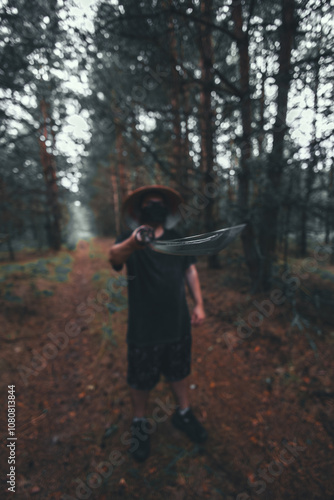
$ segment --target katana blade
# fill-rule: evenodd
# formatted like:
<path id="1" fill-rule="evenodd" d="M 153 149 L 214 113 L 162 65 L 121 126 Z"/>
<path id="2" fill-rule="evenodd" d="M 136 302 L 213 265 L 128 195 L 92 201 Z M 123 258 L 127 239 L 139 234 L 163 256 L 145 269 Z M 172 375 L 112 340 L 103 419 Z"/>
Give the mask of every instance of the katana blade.
<path id="1" fill-rule="evenodd" d="M 149 246 L 154 250 L 158 252 L 173 255 L 208 255 L 215 254 L 227 247 L 231 243 L 234 241 L 247 224 L 243 224 L 211 232 L 193 236 L 169 240 L 156 241 L 152 241 Z"/>

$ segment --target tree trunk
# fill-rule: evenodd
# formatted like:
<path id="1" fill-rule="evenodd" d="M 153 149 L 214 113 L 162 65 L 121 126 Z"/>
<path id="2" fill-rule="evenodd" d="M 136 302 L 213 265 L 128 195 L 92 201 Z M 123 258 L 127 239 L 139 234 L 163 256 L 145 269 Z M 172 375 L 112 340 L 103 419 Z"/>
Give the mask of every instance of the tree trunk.
<path id="1" fill-rule="evenodd" d="M 177 49 L 177 41 L 174 26 L 174 20 L 171 14 L 168 14 L 168 45 L 170 57 L 171 78 L 170 99 L 172 114 L 173 133 L 172 136 L 172 153 L 169 162 L 171 165 L 171 179 L 170 184 L 174 189 L 183 190 L 181 181 L 182 175 L 182 169 L 186 167 L 182 161 L 182 140 L 180 110 L 180 77 L 176 68 L 178 58 Z M 172 2 L 169 0 L 169 5 Z"/>
<path id="2" fill-rule="evenodd" d="M 121 114 L 121 110 L 120 110 L 115 97 L 115 93 L 116 92 L 112 91 L 112 103 L 111 105 L 114 118 L 115 132 L 115 137 L 116 163 L 115 167 L 117 172 L 117 179 L 119 187 L 118 192 L 120 194 L 120 198 L 119 202 L 123 201 L 128 193 L 129 189 L 129 184 L 128 173 L 126 167 L 126 163 L 124 154 L 125 150 L 124 140 L 123 133 L 124 126 L 121 122 L 120 118 Z"/>
<path id="3" fill-rule="evenodd" d="M 291 205 L 289 202 L 286 208 L 285 226 L 284 229 L 284 249 L 283 258 L 284 266 L 284 270 L 287 270 L 288 253 L 289 247 L 289 239 L 290 223 L 291 209 Z"/>
<path id="4" fill-rule="evenodd" d="M 264 133 L 265 135 L 264 129 L 265 119 L 264 121 L 265 101 L 265 83 L 267 75 L 267 63 L 266 61 L 264 73 L 262 73 L 261 86 L 260 110 L 259 128 L 258 143 L 259 153 L 260 157 L 263 153 L 263 149 Z"/>
<path id="5" fill-rule="evenodd" d="M 192 175 L 194 167 L 190 154 L 189 129 L 189 117 L 191 112 L 190 108 L 190 104 L 189 87 L 182 85 L 181 88 L 181 102 L 183 102 L 184 133 L 182 136 L 182 151 L 181 156 L 183 164 L 180 181 L 182 188 L 180 192 L 184 200 L 186 204 L 189 197 L 189 191 L 194 187 L 193 182 Z"/>
<path id="6" fill-rule="evenodd" d="M 308 206 L 307 206 L 304 201 L 301 208 L 300 229 L 300 233 L 299 252 L 299 256 L 304 258 L 307 254 L 307 214 Z"/>
<path id="7" fill-rule="evenodd" d="M 291 76 L 291 54 L 296 26 L 294 15 L 294 0 L 282 0 L 282 24 L 280 32 L 279 71 L 276 79 L 278 88 L 276 103 L 277 107 L 277 113 L 274 127 L 273 138 L 273 148 L 269 160 L 267 172 L 268 185 L 263 197 L 263 208 L 261 230 L 259 239 L 261 252 L 263 256 L 263 263 L 261 275 L 261 288 L 266 291 L 271 287 L 272 267 L 276 249 L 277 231 L 280 206 L 280 198 L 281 180 L 284 169 L 284 160 L 283 156 L 284 146 L 284 138 L 287 128 L 286 123 L 287 107 Z"/>
<path id="8" fill-rule="evenodd" d="M 314 92 L 314 105 L 313 132 L 312 130 L 313 136 L 310 145 L 310 160 L 307 169 L 305 173 L 306 177 L 306 183 L 304 201 L 302 206 L 301 221 L 301 229 L 300 254 L 301 258 L 307 256 L 307 225 L 310 202 L 313 186 L 315 179 L 315 168 L 318 162 L 316 154 L 317 142 L 317 121 L 316 121 L 318 110 L 318 101 L 319 79 L 319 71 L 320 67 L 319 62 L 320 56 L 318 51 L 318 57 L 315 63 L 314 86 L 313 90 Z"/>
<path id="9" fill-rule="evenodd" d="M 48 228 L 47 226 L 49 244 L 54 250 L 59 250 L 61 246 L 61 228 L 60 224 L 61 216 L 58 200 L 58 190 L 56 174 L 56 164 L 54 155 L 47 151 L 46 141 L 49 140 L 53 149 L 55 146 L 55 136 L 51 128 L 51 132 L 49 135 L 48 126 L 48 122 L 50 122 L 50 118 L 48 115 L 48 108 L 49 106 L 43 97 L 40 104 L 43 118 L 43 124 L 40 130 L 40 135 L 45 137 L 43 141 L 40 137 L 39 140 L 41 164 L 42 164 L 46 188 L 46 191 L 48 203 L 48 209 L 50 209 L 48 220 Z"/>
<path id="10" fill-rule="evenodd" d="M 0 243 L 6 243 L 7 248 L 9 253 L 10 260 L 15 261 L 15 255 L 12 244 L 12 223 L 10 210 L 7 208 L 9 207 L 8 196 L 6 190 L 4 181 L 2 177 L 0 177 L 0 203 L 2 219 L 2 227 L 4 232 L 0 239 Z"/>
<path id="11" fill-rule="evenodd" d="M 199 115 L 201 142 L 201 172 L 202 176 L 201 189 L 201 194 L 205 197 L 204 216 L 204 225 L 205 231 L 209 232 L 215 230 L 215 224 L 213 210 L 214 200 L 212 196 L 207 196 L 207 185 L 212 182 L 212 178 L 214 158 L 214 149 L 213 145 L 214 127 L 212 103 L 211 93 L 214 86 L 212 33 L 212 29 L 210 25 L 212 21 L 213 4 L 212 0 L 201 0 L 200 6 L 201 12 L 201 18 L 207 23 L 201 23 L 199 27 L 199 46 L 201 77 L 201 81 Z M 212 255 L 208 257 L 208 264 L 209 268 L 220 268 L 218 255 Z"/>
<path id="12" fill-rule="evenodd" d="M 283 235 L 283 254 L 284 270 L 287 270 L 288 264 L 289 239 L 290 228 L 291 212 L 292 206 L 292 202 L 291 198 L 294 179 L 291 173 L 289 180 L 289 182 L 287 194 L 285 206 L 285 217 Z"/>
<path id="13" fill-rule="evenodd" d="M 328 191 L 327 196 L 326 218 L 325 219 L 325 244 L 329 244 L 330 240 L 330 232 L 332 228 L 332 219 L 334 204 L 334 198 L 333 181 L 334 167 L 333 163 L 332 163 L 329 175 Z M 334 259 L 334 257 L 332 254 L 332 259 Z"/>
<path id="14" fill-rule="evenodd" d="M 121 200 L 124 200 L 129 190 L 129 186 L 128 177 L 126 169 L 126 165 L 123 153 L 125 151 L 124 144 L 124 139 L 121 131 L 119 127 L 116 127 L 116 150 L 117 166 L 120 192 Z"/>
<path id="15" fill-rule="evenodd" d="M 234 24 L 234 33 L 237 39 L 237 43 L 239 54 L 240 85 L 242 96 L 240 103 L 243 138 L 241 150 L 240 169 L 238 177 L 239 185 L 239 195 L 238 200 L 239 216 L 242 222 L 248 222 L 241 235 L 246 263 L 248 268 L 252 284 L 252 292 L 254 292 L 259 288 L 260 259 L 255 242 L 255 237 L 253 225 L 253 221 L 248 219 L 249 205 L 249 181 L 250 177 L 249 166 L 249 160 L 251 156 L 252 145 L 251 144 L 251 120 L 252 114 L 249 81 L 249 47 L 248 32 L 243 30 L 243 15 L 241 2 L 238 0 L 233 0 L 231 7 L 232 17 Z"/>
<path id="16" fill-rule="evenodd" d="M 117 176 L 117 170 L 115 165 L 112 159 L 111 158 L 110 165 L 110 174 L 112 190 L 112 202 L 114 214 L 114 222 L 116 230 L 116 233 L 119 234 L 121 229 L 120 213 L 119 192 Z"/>

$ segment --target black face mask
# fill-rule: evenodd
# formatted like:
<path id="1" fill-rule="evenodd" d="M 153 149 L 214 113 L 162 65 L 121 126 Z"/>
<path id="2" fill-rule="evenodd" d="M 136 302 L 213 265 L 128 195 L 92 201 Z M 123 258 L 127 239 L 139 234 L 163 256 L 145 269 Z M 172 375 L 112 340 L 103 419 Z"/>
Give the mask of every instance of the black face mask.
<path id="1" fill-rule="evenodd" d="M 155 201 L 150 201 L 146 206 L 141 209 L 141 215 L 142 223 L 164 223 L 168 214 L 168 209 L 161 202 Z"/>

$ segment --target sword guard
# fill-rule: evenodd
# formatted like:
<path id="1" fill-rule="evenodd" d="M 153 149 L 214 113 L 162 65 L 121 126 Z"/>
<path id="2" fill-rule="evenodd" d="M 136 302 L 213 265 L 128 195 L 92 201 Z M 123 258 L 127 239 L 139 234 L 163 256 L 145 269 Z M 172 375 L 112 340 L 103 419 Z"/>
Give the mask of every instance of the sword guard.
<path id="1" fill-rule="evenodd" d="M 136 242 L 143 246 L 144 246 L 148 244 L 154 240 L 155 238 L 154 229 L 150 227 L 146 226 L 141 228 L 137 231 L 137 232 L 135 236 Z M 140 238 L 139 240 L 139 236 L 140 234 Z"/>

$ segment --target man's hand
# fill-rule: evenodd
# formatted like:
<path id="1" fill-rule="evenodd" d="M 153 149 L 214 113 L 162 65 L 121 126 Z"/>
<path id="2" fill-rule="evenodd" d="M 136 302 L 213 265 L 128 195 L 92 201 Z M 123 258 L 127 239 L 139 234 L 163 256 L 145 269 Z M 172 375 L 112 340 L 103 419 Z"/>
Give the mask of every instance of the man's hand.
<path id="1" fill-rule="evenodd" d="M 200 325 L 204 320 L 206 316 L 204 310 L 202 297 L 199 279 L 197 270 L 195 264 L 191 264 L 187 269 L 185 273 L 185 277 L 189 288 L 189 290 L 196 305 L 194 307 L 191 319 L 191 324 L 195 326 Z"/>
<path id="2" fill-rule="evenodd" d="M 191 319 L 191 324 L 195 326 L 202 324 L 206 316 L 203 305 L 202 304 L 198 304 L 194 307 Z"/>
<path id="3" fill-rule="evenodd" d="M 150 226 L 146 225 L 142 225 L 134 230 L 132 234 L 134 238 L 136 246 L 136 247 L 141 248 L 145 247 L 149 243 L 154 240 L 154 229 Z"/>
<path id="4" fill-rule="evenodd" d="M 113 245 L 109 250 L 109 262 L 113 267 L 116 271 L 120 271 L 128 258 L 135 250 L 143 249 L 151 240 L 150 236 L 153 231 L 153 239 L 154 237 L 154 230 L 149 226 L 141 226 L 136 228 L 127 239 L 119 243 Z M 141 236 L 139 231 L 143 231 Z"/>

